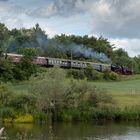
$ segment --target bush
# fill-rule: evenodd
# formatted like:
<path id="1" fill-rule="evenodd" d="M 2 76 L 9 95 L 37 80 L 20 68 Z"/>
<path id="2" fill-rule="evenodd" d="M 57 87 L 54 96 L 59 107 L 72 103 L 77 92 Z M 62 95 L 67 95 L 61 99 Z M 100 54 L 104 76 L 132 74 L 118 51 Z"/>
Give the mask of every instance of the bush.
<path id="1" fill-rule="evenodd" d="M 97 70 L 93 69 L 93 67 L 89 65 L 90 66 L 87 66 L 85 70 L 85 74 L 88 80 L 92 81 L 93 80 L 98 80 L 102 79 L 102 73 L 98 72 Z"/>
<path id="2" fill-rule="evenodd" d="M 116 73 L 108 71 L 107 69 L 105 72 L 104 70 L 103 77 L 105 80 L 118 80 L 118 75 Z"/>
<path id="3" fill-rule="evenodd" d="M 1 107 L 0 113 L 1 111 L 1 116 L 4 120 L 4 118 L 10 118 L 8 117 L 12 118 L 15 118 L 16 113 L 15 112 L 13 108 L 9 107 L 3 107 L 2 109 Z"/>
<path id="4" fill-rule="evenodd" d="M 105 80 L 109 80 L 110 78 L 110 71 L 106 70 L 103 72 L 103 77 Z"/>
<path id="5" fill-rule="evenodd" d="M 5 84 L 1 83 L 0 86 L 0 102 L 2 105 L 3 106 L 7 106 L 9 103 L 10 98 L 11 99 L 13 95 L 11 91 L 10 90 L 10 86 L 7 84 Z"/>
<path id="6" fill-rule="evenodd" d="M 110 71 L 109 78 L 112 80 L 118 80 L 118 76 L 117 73 L 111 72 Z"/>
<path id="7" fill-rule="evenodd" d="M 64 110 L 66 111 L 58 112 L 57 114 L 57 118 L 56 119 L 60 121 L 66 121 L 64 122 L 71 121 L 72 121 L 72 116 L 71 112 Z"/>
<path id="8" fill-rule="evenodd" d="M 36 101 L 36 97 L 34 95 L 30 94 L 15 94 L 15 96 L 11 99 L 9 103 L 11 107 L 15 108 L 14 109 L 23 113 L 29 113 L 34 112 Z"/>
<path id="9" fill-rule="evenodd" d="M 71 69 L 67 71 L 67 73 L 68 77 L 72 77 L 76 79 L 84 79 L 85 77 L 85 75 L 84 70 Z"/>
<path id="10" fill-rule="evenodd" d="M 21 116 L 21 114 L 17 116 L 16 117 L 14 120 L 15 123 L 33 123 L 34 121 L 34 119 L 32 115 L 30 114 L 22 114 Z"/>
<path id="11" fill-rule="evenodd" d="M 34 114 L 33 113 L 34 121 L 34 122 L 40 124 L 44 124 L 48 122 L 51 118 L 51 115 L 45 114 L 47 113 L 39 112 Z"/>

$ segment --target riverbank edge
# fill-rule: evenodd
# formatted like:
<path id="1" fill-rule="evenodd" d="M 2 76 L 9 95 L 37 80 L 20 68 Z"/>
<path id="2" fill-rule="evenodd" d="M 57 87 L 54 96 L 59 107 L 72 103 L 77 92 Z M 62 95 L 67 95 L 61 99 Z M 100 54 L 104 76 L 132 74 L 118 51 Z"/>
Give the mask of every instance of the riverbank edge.
<path id="1" fill-rule="evenodd" d="M 136 107 L 127 107 L 123 109 L 116 108 L 112 107 L 96 108 L 91 108 L 87 110 L 83 111 L 77 110 L 68 110 L 56 112 L 48 113 L 44 113 L 42 112 L 30 114 L 31 113 L 25 114 L 19 114 L 15 116 L 11 117 L 9 116 L 0 119 L 4 123 L 35 123 L 44 124 L 51 121 L 54 122 L 68 122 L 77 121 L 81 122 L 100 121 L 136 121 L 140 121 L 140 107 L 138 106 L 134 106 Z"/>

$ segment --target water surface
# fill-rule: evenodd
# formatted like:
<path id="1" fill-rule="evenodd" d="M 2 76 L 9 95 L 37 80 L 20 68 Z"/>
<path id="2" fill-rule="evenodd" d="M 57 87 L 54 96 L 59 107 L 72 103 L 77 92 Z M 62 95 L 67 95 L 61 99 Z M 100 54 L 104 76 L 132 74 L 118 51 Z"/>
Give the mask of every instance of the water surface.
<path id="1" fill-rule="evenodd" d="M 6 124 L 5 127 L 5 134 L 7 138 L 7 140 L 140 140 L 140 125 L 135 123 L 109 123 L 62 123 L 55 123 L 53 124 L 40 125 L 26 124 Z"/>

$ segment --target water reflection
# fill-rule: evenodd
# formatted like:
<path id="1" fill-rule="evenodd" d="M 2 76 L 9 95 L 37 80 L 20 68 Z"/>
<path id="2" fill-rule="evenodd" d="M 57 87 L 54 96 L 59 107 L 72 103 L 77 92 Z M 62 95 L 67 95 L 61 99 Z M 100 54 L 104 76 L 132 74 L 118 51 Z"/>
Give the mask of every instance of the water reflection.
<path id="1" fill-rule="evenodd" d="M 23 124 L 5 124 L 5 127 L 7 140 L 139 140 L 140 138 L 140 125 L 136 124 L 131 124 L 133 123 L 128 124 L 124 123 L 100 123 L 96 124 L 90 123 L 54 123 L 52 124 L 43 125 Z"/>

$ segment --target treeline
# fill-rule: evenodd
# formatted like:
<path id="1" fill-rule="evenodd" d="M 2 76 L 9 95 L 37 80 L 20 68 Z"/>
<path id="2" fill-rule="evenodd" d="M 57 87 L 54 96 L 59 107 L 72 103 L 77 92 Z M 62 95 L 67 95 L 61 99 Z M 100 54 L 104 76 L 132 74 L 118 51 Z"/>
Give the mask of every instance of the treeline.
<path id="1" fill-rule="evenodd" d="M 60 58 L 72 59 L 83 60 L 98 62 L 100 61 L 106 63 L 112 63 L 120 65 L 126 66 L 131 69 L 136 73 L 140 73 L 140 57 L 135 57 L 133 58 L 129 57 L 128 53 L 122 49 L 117 49 L 114 50 L 115 46 L 111 44 L 108 40 L 108 39 L 103 38 L 102 36 L 98 38 L 93 36 L 87 36 L 65 35 L 66 34 L 57 35 L 50 39 L 45 31 L 44 31 L 40 28 L 39 24 L 36 24 L 35 27 L 28 29 L 23 28 L 21 29 L 15 29 L 9 30 L 4 24 L 0 24 L 0 50 L 5 52 L 9 52 L 20 53 L 23 48 L 36 48 L 37 50 L 37 55 L 44 56 Z"/>

